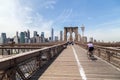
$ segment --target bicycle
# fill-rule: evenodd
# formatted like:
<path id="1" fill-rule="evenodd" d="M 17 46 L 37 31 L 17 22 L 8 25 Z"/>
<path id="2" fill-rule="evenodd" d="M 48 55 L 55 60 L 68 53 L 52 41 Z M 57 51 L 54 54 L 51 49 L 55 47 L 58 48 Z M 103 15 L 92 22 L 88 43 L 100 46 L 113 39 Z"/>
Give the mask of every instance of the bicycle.
<path id="1" fill-rule="evenodd" d="M 98 59 L 94 57 L 93 52 L 94 51 L 89 51 L 88 49 L 87 54 L 88 59 L 92 60 L 96 60 Z"/>

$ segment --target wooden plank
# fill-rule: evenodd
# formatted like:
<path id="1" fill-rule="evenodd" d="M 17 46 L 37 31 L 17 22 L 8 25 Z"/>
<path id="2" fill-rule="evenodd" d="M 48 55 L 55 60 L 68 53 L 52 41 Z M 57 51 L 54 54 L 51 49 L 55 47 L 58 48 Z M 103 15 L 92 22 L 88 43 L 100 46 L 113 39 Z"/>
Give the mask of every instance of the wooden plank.
<path id="1" fill-rule="evenodd" d="M 45 72 L 46 73 L 42 73 L 44 74 L 38 79 L 41 80 L 82 80 L 80 75 L 79 74 L 79 73 L 76 61 L 75 62 L 75 58 L 71 47 L 70 47 L 66 49 L 59 55 L 59 56 L 50 66 Z"/>
<path id="2" fill-rule="evenodd" d="M 79 70 L 79 66 L 78 68 L 77 63 L 75 57 L 73 53 L 72 47 L 74 48 L 81 65 L 83 68 L 85 72 L 85 74 L 87 78 L 87 80 L 120 80 L 120 71 L 116 68 L 109 64 L 110 63 L 105 62 L 99 58 L 98 59 L 97 61 L 92 61 L 87 58 L 87 53 L 86 55 L 87 51 L 86 50 L 76 45 L 72 46 L 71 45 L 67 47 L 58 57 L 48 68 L 43 74 L 40 78 L 39 76 L 39 80 L 82 80 Z"/>
<path id="3" fill-rule="evenodd" d="M 97 57 L 99 59 L 95 61 L 93 61 L 89 60 L 86 56 L 87 52 L 86 50 L 81 48 L 77 46 L 74 46 L 76 50 L 79 57 L 79 60 L 81 64 L 84 69 L 87 79 L 88 80 L 120 80 L 120 71 L 114 66 L 113 66 L 109 63 L 108 63 Z"/>

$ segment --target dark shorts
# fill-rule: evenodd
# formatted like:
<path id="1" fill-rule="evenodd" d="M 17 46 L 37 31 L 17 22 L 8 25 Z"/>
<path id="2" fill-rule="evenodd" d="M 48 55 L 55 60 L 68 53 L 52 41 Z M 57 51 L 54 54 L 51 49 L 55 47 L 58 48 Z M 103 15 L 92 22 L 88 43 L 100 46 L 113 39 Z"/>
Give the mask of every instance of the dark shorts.
<path id="1" fill-rule="evenodd" d="M 94 47 L 89 47 L 89 51 L 93 51 L 94 49 Z"/>

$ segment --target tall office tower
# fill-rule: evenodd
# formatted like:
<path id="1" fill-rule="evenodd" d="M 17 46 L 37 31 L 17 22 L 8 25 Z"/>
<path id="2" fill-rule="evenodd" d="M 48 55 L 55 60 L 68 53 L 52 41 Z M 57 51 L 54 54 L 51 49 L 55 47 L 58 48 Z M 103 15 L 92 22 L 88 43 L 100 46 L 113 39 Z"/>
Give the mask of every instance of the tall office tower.
<path id="1" fill-rule="evenodd" d="M 88 41 L 93 42 L 93 37 L 90 37 L 90 40 Z"/>
<path id="2" fill-rule="evenodd" d="M 31 43 L 36 43 L 36 38 L 34 37 L 31 38 Z"/>
<path id="3" fill-rule="evenodd" d="M 25 36 L 24 32 L 21 32 L 20 35 L 20 43 L 25 43 Z"/>
<path id="4" fill-rule="evenodd" d="M 58 41 L 58 36 L 55 36 L 55 41 Z"/>
<path id="5" fill-rule="evenodd" d="M 45 42 L 44 32 L 41 32 L 41 42 Z"/>
<path id="6" fill-rule="evenodd" d="M 37 31 L 34 31 L 33 37 L 34 35 L 34 37 L 37 36 Z"/>
<path id="7" fill-rule="evenodd" d="M 7 43 L 6 33 L 1 33 L 1 43 Z"/>
<path id="8" fill-rule="evenodd" d="M 14 37 L 14 41 L 15 43 L 19 43 L 19 39 L 18 32 L 16 32 L 16 36 Z"/>
<path id="9" fill-rule="evenodd" d="M 25 43 L 30 43 L 30 34 L 29 30 L 25 31 L 24 30 L 25 38 Z"/>
<path id="10" fill-rule="evenodd" d="M 54 39 L 54 29 L 52 27 L 51 34 L 51 41 L 55 40 Z"/>
<path id="11" fill-rule="evenodd" d="M 41 32 L 41 37 L 44 37 L 44 32 Z"/>
<path id="12" fill-rule="evenodd" d="M 63 33 L 64 32 L 60 31 L 60 41 L 63 41 Z"/>
<path id="13" fill-rule="evenodd" d="M 18 36 L 18 30 L 16 33 L 16 36 Z"/>
<path id="14" fill-rule="evenodd" d="M 28 37 L 25 36 L 25 43 L 29 43 L 29 41 Z"/>
<path id="15" fill-rule="evenodd" d="M 30 38 L 30 32 L 31 31 L 27 30 L 27 36 L 29 40 Z"/>
<path id="16" fill-rule="evenodd" d="M 25 30 L 24 33 L 25 37 L 27 37 L 27 32 Z"/>
<path id="17" fill-rule="evenodd" d="M 36 39 L 36 43 L 40 43 L 41 41 L 41 39 L 39 35 L 38 35 L 34 38 Z"/>
<path id="18" fill-rule="evenodd" d="M 51 37 L 49 37 L 49 41 L 51 41 Z"/>

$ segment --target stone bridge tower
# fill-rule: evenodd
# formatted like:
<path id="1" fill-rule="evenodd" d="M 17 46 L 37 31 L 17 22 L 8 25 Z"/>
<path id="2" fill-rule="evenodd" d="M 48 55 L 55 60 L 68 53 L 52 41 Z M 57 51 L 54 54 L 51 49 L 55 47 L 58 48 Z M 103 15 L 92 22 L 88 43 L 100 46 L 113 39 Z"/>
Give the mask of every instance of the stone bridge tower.
<path id="1" fill-rule="evenodd" d="M 70 35 L 69 41 L 73 41 L 73 37 L 72 33 L 74 32 L 75 33 L 75 37 L 74 41 L 78 41 L 78 27 L 64 27 L 64 41 L 67 41 L 67 34 L 69 31 Z"/>

